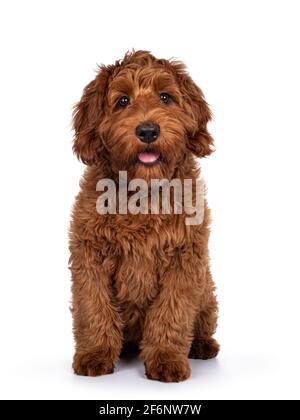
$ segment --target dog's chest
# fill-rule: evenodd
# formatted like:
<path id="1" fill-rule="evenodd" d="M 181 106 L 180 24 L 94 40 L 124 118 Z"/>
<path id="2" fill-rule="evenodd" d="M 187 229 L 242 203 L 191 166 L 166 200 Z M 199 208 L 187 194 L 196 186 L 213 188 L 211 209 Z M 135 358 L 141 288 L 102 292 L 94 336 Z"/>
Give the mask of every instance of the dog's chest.
<path id="1" fill-rule="evenodd" d="M 166 257 L 165 248 L 166 245 L 165 230 L 163 226 L 158 226 L 156 222 L 152 224 L 145 217 L 145 224 L 143 219 L 137 220 L 138 222 L 135 226 L 127 224 L 117 231 L 117 241 L 119 245 L 120 253 L 114 280 L 116 294 L 118 302 L 126 307 L 131 304 L 141 309 L 145 308 L 154 300 L 158 293 L 161 285 L 161 273 L 168 261 Z"/>
<path id="2" fill-rule="evenodd" d="M 126 308 L 133 306 L 141 310 L 145 310 L 153 301 L 159 292 L 163 281 L 163 275 L 171 264 L 172 250 L 178 246 L 186 235 L 182 227 L 183 222 L 174 217 L 164 217 L 160 216 L 152 217 L 141 215 L 137 215 L 134 217 L 115 215 L 110 233 L 112 241 L 118 244 L 118 259 L 116 263 L 116 269 L 113 280 L 115 293 L 118 302 L 121 307 Z"/>
<path id="3" fill-rule="evenodd" d="M 124 244 L 122 255 L 118 263 L 118 268 L 115 277 L 115 286 L 117 299 L 119 303 L 124 305 L 133 304 L 141 309 L 149 305 L 154 299 L 159 291 L 160 269 L 158 254 L 158 247 L 153 243 L 154 237 L 146 238 L 144 242 L 131 241 Z M 151 247 L 148 243 L 152 241 Z"/>

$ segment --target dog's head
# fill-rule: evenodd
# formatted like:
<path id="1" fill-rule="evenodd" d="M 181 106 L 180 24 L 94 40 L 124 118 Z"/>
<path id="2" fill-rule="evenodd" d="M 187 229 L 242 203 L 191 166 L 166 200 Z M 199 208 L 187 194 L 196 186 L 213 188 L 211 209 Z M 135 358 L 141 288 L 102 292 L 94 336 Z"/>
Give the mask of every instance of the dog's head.
<path id="1" fill-rule="evenodd" d="M 185 70 L 185 66 L 181 62 L 157 59 L 147 51 L 137 51 L 125 55 L 124 59 L 109 66 L 101 66 L 95 79 L 85 87 L 81 101 L 75 106 L 73 123 L 75 132 L 74 152 L 87 165 L 97 164 L 105 155 L 114 171 L 127 170 L 129 177 L 146 178 L 171 178 L 176 170 L 188 155 L 192 153 L 198 157 L 203 157 L 212 153 L 213 141 L 207 129 L 207 123 L 211 118 L 211 114 L 202 92 L 195 84 Z"/>

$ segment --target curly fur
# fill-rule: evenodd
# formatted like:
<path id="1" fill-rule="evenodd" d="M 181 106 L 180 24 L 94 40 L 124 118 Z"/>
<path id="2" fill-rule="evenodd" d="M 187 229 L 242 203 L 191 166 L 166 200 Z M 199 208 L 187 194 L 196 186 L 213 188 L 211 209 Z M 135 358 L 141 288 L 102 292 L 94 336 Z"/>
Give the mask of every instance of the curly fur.
<path id="1" fill-rule="evenodd" d="M 127 170 L 129 179 L 137 177 L 148 181 L 153 178 L 190 178 L 195 180 L 200 174 L 195 156 L 202 157 L 209 155 L 213 150 L 213 141 L 206 127 L 212 115 L 200 89 L 194 83 L 181 62 L 158 59 L 145 50 L 125 54 L 124 58 L 113 65 L 101 66 L 95 79 L 86 86 L 81 99 L 74 109 L 74 152 L 87 166 L 81 184 L 81 189 L 74 206 L 70 232 L 70 265 L 72 276 L 74 336 L 77 345 L 72 368 L 77 374 L 94 376 L 113 372 L 115 364 L 123 350 L 128 346 L 138 346 L 145 365 L 147 378 L 169 382 L 185 380 L 191 374 L 188 357 L 205 359 L 217 356 L 219 345 L 212 337 L 216 329 L 217 309 L 214 286 L 209 267 L 208 243 L 210 218 L 206 203 L 203 224 L 186 227 L 184 214 L 160 215 L 107 214 L 99 215 L 96 210 L 96 201 L 99 195 L 95 186 L 101 178 L 117 179 L 118 171 Z M 136 164 L 136 155 L 145 149 L 145 145 L 135 136 L 135 127 L 144 120 L 154 121 L 160 125 L 161 135 L 153 145 L 164 156 L 160 163 L 151 167 Z M 131 97 L 131 105 L 123 109 L 118 108 L 116 100 L 125 93 Z M 171 104 L 162 103 L 159 98 L 160 91 L 168 92 L 172 98 Z"/>

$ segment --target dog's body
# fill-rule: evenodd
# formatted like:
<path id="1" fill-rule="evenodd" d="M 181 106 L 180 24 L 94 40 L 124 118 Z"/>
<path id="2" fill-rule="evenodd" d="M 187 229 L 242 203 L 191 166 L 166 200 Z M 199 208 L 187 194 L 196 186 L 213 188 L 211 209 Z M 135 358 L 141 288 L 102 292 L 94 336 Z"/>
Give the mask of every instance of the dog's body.
<path id="1" fill-rule="evenodd" d="M 203 223 L 191 227 L 185 224 L 185 214 L 98 214 L 96 204 L 99 193 L 96 189 L 97 182 L 105 177 L 116 181 L 118 171 L 126 169 L 129 179 L 136 177 L 149 181 L 154 178 L 181 179 L 197 179 L 200 173 L 194 156 L 204 156 L 211 153 L 212 140 L 206 128 L 210 113 L 201 91 L 194 84 L 180 63 L 158 60 L 148 53 L 140 51 L 127 55 L 113 66 L 103 67 L 95 80 L 86 87 L 82 98 L 76 107 L 74 117 L 75 138 L 74 151 L 88 166 L 81 184 L 81 190 L 74 207 L 70 236 L 74 330 L 76 345 L 73 367 L 77 374 L 94 376 L 112 372 L 116 361 L 126 346 L 139 345 L 148 378 L 166 381 L 178 381 L 186 379 L 190 373 L 188 357 L 207 359 L 216 356 L 219 346 L 212 336 L 215 332 L 217 317 L 217 307 L 209 265 L 208 247 L 209 227 L 209 211 L 205 202 Z M 146 129 L 140 124 L 147 121 Z"/>

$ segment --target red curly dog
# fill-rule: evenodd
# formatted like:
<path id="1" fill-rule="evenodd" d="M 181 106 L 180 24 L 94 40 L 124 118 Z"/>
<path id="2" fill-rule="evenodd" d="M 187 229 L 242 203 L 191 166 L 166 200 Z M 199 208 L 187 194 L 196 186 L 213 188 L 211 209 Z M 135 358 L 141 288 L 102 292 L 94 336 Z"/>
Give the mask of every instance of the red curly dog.
<path id="1" fill-rule="evenodd" d="M 196 157 L 208 156 L 213 150 L 213 140 L 206 128 L 211 114 L 202 92 L 194 83 L 181 62 L 158 59 L 145 50 L 127 54 L 113 65 L 101 66 L 95 79 L 87 85 L 74 112 L 74 152 L 87 166 L 81 184 L 81 189 L 74 206 L 70 232 L 70 265 L 72 280 L 74 334 L 76 343 L 73 367 L 76 374 L 94 376 L 112 373 L 122 350 L 138 345 L 148 378 L 169 382 L 187 380 L 191 371 L 188 358 L 208 359 L 217 356 L 219 345 L 213 337 L 217 320 L 217 304 L 209 265 L 208 244 L 210 215 L 205 201 L 203 223 L 189 227 L 185 223 L 185 214 L 112 214 L 100 215 L 96 209 L 97 197 L 96 184 L 100 179 L 107 178 L 117 181 L 119 171 L 127 171 L 128 179 L 141 178 L 148 182 L 152 179 L 198 179 L 199 173 Z"/>

